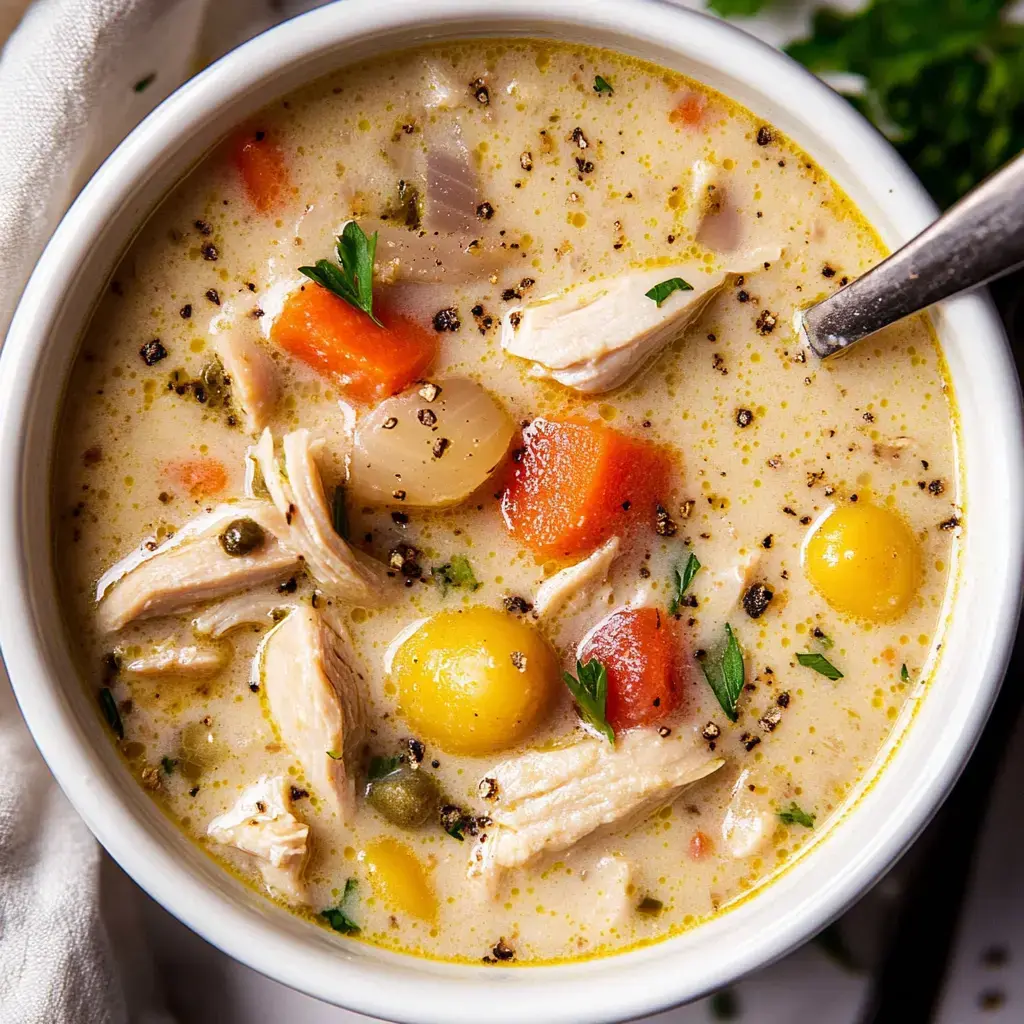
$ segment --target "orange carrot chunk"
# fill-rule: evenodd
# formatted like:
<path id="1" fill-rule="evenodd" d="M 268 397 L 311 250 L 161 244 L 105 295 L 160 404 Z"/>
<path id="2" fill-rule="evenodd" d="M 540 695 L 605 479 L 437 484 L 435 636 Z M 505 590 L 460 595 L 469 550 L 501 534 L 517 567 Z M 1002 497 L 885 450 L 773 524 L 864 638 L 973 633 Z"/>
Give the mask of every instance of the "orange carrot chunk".
<path id="1" fill-rule="evenodd" d="M 166 465 L 166 474 L 180 486 L 186 489 L 192 497 L 204 497 L 219 493 L 227 486 L 228 476 L 226 468 L 219 460 L 209 457 L 172 461 Z"/>
<path id="2" fill-rule="evenodd" d="M 241 178 L 248 197 L 257 210 L 266 213 L 278 207 L 290 182 L 282 151 L 262 130 L 238 138 L 234 144 L 233 159 Z"/>
<path id="3" fill-rule="evenodd" d="M 682 98 L 669 114 L 669 119 L 671 123 L 681 124 L 688 127 L 695 127 L 701 122 L 704 111 L 704 103 L 701 97 L 695 93 L 689 93 Z"/>
<path id="4" fill-rule="evenodd" d="M 291 292 L 271 329 L 271 340 L 282 349 L 334 381 L 352 399 L 365 402 L 377 401 L 396 393 L 424 375 L 437 355 L 438 343 L 434 334 L 410 320 L 382 309 L 375 310 L 384 327 L 377 326 L 366 314 L 321 286 L 309 284 Z"/>
<path id="5" fill-rule="evenodd" d="M 585 641 L 577 658 L 584 663 L 595 658 L 605 666 L 608 683 L 606 709 L 606 719 L 615 731 L 656 724 L 673 714 L 680 707 L 684 678 L 682 645 L 675 619 L 651 606 L 614 612 L 597 625 Z"/>
<path id="6" fill-rule="evenodd" d="M 600 422 L 571 417 L 563 420 L 537 420 L 524 431 L 522 452 L 503 497 L 502 511 L 508 529 L 519 541 L 543 556 L 567 557 L 587 552 L 638 522 L 654 522 L 656 503 L 665 492 L 669 467 L 666 454 L 657 446 L 622 434 Z"/>

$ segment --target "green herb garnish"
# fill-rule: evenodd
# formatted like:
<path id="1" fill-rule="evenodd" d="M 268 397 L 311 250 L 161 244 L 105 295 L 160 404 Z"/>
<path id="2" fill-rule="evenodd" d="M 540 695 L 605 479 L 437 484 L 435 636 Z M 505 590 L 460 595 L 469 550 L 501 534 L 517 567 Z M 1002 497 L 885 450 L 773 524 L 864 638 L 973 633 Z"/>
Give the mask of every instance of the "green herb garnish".
<path id="1" fill-rule="evenodd" d="M 681 568 L 678 563 L 673 566 L 670 584 L 674 588 L 675 592 L 669 605 L 669 614 L 675 615 L 678 611 L 682 599 L 700 568 L 701 564 L 695 555 L 691 551 L 685 564 Z"/>
<path id="2" fill-rule="evenodd" d="M 908 682 L 910 677 L 909 676 L 909 672 L 906 664 L 905 663 L 901 665 L 900 677 L 903 682 Z"/>
<path id="3" fill-rule="evenodd" d="M 654 897 L 649 896 L 645 896 L 636 907 L 637 912 L 646 915 L 656 915 L 662 911 L 664 905 L 662 901 Z"/>
<path id="4" fill-rule="evenodd" d="M 605 78 L 600 75 L 595 75 L 593 90 L 599 94 L 605 93 L 608 94 L 612 94 L 614 90 L 612 86 Z"/>
<path id="5" fill-rule="evenodd" d="M 738 719 L 737 708 L 738 700 L 744 686 L 745 676 L 743 656 L 737 639 L 730 625 L 725 624 L 726 641 L 720 655 L 714 658 L 707 657 L 700 663 L 706 679 L 728 718 L 734 722 Z"/>
<path id="6" fill-rule="evenodd" d="M 577 676 L 564 671 L 563 678 L 575 701 L 583 720 L 600 733 L 614 746 L 615 740 L 615 732 L 606 720 L 606 708 L 608 683 L 606 667 L 598 660 L 593 657 L 584 664 L 578 660 L 576 664 Z"/>
<path id="7" fill-rule="evenodd" d="M 173 774 L 178 764 L 178 760 L 165 756 L 160 760 L 165 774 L 169 775 Z"/>
<path id="8" fill-rule="evenodd" d="M 152 72 L 136 82 L 133 86 L 133 91 L 136 93 L 142 93 L 152 84 L 156 77 L 156 73 Z"/>
<path id="9" fill-rule="evenodd" d="M 809 829 L 813 828 L 816 814 L 809 814 L 801 809 L 795 802 L 791 802 L 789 808 L 785 810 L 777 812 L 778 817 L 783 823 L 788 825 L 797 824 Z"/>
<path id="10" fill-rule="evenodd" d="M 328 750 L 326 752 L 327 756 L 333 760 L 342 760 L 343 754 L 339 752 Z"/>
<path id="11" fill-rule="evenodd" d="M 338 484 L 334 490 L 332 500 L 332 525 L 337 535 L 346 540 L 349 538 L 349 522 L 346 501 L 346 490 L 344 485 Z"/>
<path id="12" fill-rule="evenodd" d="M 368 237 L 354 220 L 345 224 L 342 234 L 337 239 L 337 253 L 340 264 L 324 259 L 318 260 L 314 267 L 304 266 L 299 268 L 299 272 L 366 314 L 379 326 L 383 325 L 373 312 L 372 287 L 373 268 L 377 241 L 377 232 Z"/>
<path id="13" fill-rule="evenodd" d="M 99 692 L 99 702 L 105 718 L 110 728 L 121 741 L 124 737 L 124 728 L 122 719 L 116 702 L 109 687 L 103 687 Z"/>
<path id="14" fill-rule="evenodd" d="M 835 682 L 845 676 L 821 654 L 816 653 L 797 653 L 797 660 L 800 665 L 810 668 Z"/>
<path id="15" fill-rule="evenodd" d="M 673 277 L 656 285 L 644 294 L 654 301 L 659 308 L 668 297 L 676 291 L 686 291 L 693 290 L 692 286 L 682 279 L 677 277 Z"/>
<path id="16" fill-rule="evenodd" d="M 476 578 L 468 558 L 463 555 L 453 555 L 447 563 L 432 568 L 432 575 L 436 579 L 441 590 L 442 596 L 446 594 L 449 588 L 465 588 L 474 591 L 482 585 Z"/>
<path id="17" fill-rule="evenodd" d="M 343 934 L 354 934 L 359 932 L 360 928 L 348 915 L 343 909 L 344 904 L 354 892 L 357 886 L 356 878 L 349 878 L 346 882 L 342 897 L 338 905 L 334 908 L 328 908 L 321 912 L 319 916 L 326 920 L 332 929 Z"/>
<path id="18" fill-rule="evenodd" d="M 368 779 L 371 781 L 385 777 L 398 769 L 401 764 L 401 758 L 398 756 L 374 756 L 371 760 L 368 772 Z"/>

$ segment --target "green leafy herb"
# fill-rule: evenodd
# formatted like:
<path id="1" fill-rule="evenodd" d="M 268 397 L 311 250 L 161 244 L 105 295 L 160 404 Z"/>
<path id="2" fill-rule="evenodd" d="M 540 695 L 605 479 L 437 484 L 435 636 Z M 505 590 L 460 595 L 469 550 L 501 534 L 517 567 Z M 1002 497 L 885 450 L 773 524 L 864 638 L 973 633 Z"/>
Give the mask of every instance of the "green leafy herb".
<path id="1" fill-rule="evenodd" d="M 449 588 L 465 588 L 474 591 L 482 585 L 476 578 L 468 558 L 463 555 L 453 555 L 446 564 L 432 568 L 432 575 L 437 581 L 443 596 L 447 593 Z"/>
<path id="2" fill-rule="evenodd" d="M 910 677 L 909 676 L 909 672 L 906 664 L 905 663 L 901 665 L 900 677 L 903 682 L 908 682 Z"/>
<path id="3" fill-rule="evenodd" d="M 581 718 L 599 732 L 614 746 L 615 740 L 615 732 L 606 720 L 606 711 L 608 680 L 606 668 L 598 659 L 589 659 L 586 664 L 576 660 L 577 676 L 565 671 L 562 676 L 578 707 Z"/>
<path id="4" fill-rule="evenodd" d="M 374 756 L 371 760 L 368 772 L 368 779 L 372 781 L 385 777 L 398 769 L 401 764 L 401 758 L 398 756 Z"/>
<path id="5" fill-rule="evenodd" d="M 701 663 L 705 677 L 725 713 L 730 720 L 735 722 L 738 718 L 737 709 L 738 700 L 744 686 L 745 676 L 743 657 L 738 641 L 730 625 L 725 624 L 726 641 L 720 653 L 715 657 L 707 656 Z"/>
<path id="6" fill-rule="evenodd" d="M 346 882 L 342 897 L 338 904 L 335 908 L 328 908 L 321 912 L 319 916 L 326 920 L 332 929 L 342 934 L 354 934 L 359 932 L 360 928 L 348 915 L 343 908 L 345 904 L 354 893 L 358 883 L 355 878 L 349 878 Z"/>
<path id="7" fill-rule="evenodd" d="M 789 808 L 777 813 L 778 818 L 785 824 L 790 825 L 797 824 L 809 829 L 813 828 L 816 814 L 809 814 L 801 809 L 795 802 L 791 802 Z"/>
<path id="8" fill-rule="evenodd" d="M 344 485 L 338 484 L 334 490 L 332 500 L 332 524 L 335 531 L 342 539 L 349 540 L 349 522 L 346 501 L 346 490 Z"/>
<path id="9" fill-rule="evenodd" d="M 595 92 L 599 94 L 605 93 L 612 94 L 614 90 L 611 84 L 603 77 L 598 74 L 595 78 L 593 87 Z"/>
<path id="10" fill-rule="evenodd" d="M 372 289 L 372 279 L 377 237 L 377 232 L 368 237 L 354 220 L 345 224 L 341 237 L 337 237 L 337 253 L 340 265 L 325 259 L 318 260 L 314 267 L 304 266 L 299 268 L 299 272 L 336 295 L 354 307 L 364 312 L 379 326 L 383 325 L 373 312 Z"/>
<path id="11" fill-rule="evenodd" d="M 810 37 L 788 47 L 788 53 L 816 73 L 845 72 L 860 76 L 863 86 L 847 98 L 891 140 L 941 206 L 947 206 L 1024 148 L 1024 25 L 1005 17 L 1012 4 L 1006 0 L 876 0 L 855 14 L 843 14 L 830 9 L 815 12 Z"/>
<path id="12" fill-rule="evenodd" d="M 797 653 L 797 660 L 800 665 L 810 668 L 835 682 L 845 676 L 821 654 L 816 653 Z"/>
<path id="13" fill-rule="evenodd" d="M 154 72 L 145 76 L 134 84 L 133 89 L 134 93 L 142 93 L 152 84 L 156 77 L 156 73 Z"/>
<path id="14" fill-rule="evenodd" d="M 105 718 L 109 726 L 118 738 L 124 740 L 124 728 L 120 713 L 111 691 L 108 687 L 103 687 L 99 692 L 99 702 Z"/>
<path id="15" fill-rule="evenodd" d="M 690 551 L 687 561 L 681 568 L 678 563 L 673 566 L 670 585 L 674 587 L 675 592 L 669 605 L 669 614 L 675 615 L 678 611 L 682 599 L 700 568 L 701 564 L 695 555 Z"/>
<path id="16" fill-rule="evenodd" d="M 682 279 L 677 277 L 673 277 L 656 285 L 644 294 L 656 303 L 659 308 L 668 297 L 676 291 L 686 291 L 693 290 L 691 285 Z"/>
<path id="17" fill-rule="evenodd" d="M 326 752 L 327 756 L 333 760 L 341 760 L 343 756 L 341 752 L 339 752 L 328 750 Z"/>
<path id="18" fill-rule="evenodd" d="M 636 908 L 637 912 L 642 914 L 654 916 L 660 913 L 664 906 L 662 901 L 654 897 L 645 895 Z"/>
<path id="19" fill-rule="evenodd" d="M 173 774 L 178 764 L 178 760 L 165 756 L 160 760 L 165 774 L 169 775 Z"/>

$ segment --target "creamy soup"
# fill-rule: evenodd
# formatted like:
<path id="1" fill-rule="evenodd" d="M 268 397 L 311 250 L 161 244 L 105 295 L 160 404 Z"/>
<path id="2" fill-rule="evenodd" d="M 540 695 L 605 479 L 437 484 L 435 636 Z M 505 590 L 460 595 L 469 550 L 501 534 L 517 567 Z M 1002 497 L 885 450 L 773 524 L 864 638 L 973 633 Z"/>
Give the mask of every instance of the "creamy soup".
<path id="1" fill-rule="evenodd" d="M 67 623 L 84 677 L 130 770 L 180 829 L 237 876 L 341 938 L 454 961 L 532 963 L 615 952 L 695 926 L 770 882 L 840 811 L 936 662 L 961 531 L 954 403 L 942 356 L 925 320 L 914 318 L 822 365 L 793 333 L 794 312 L 844 285 L 884 255 L 878 238 L 828 176 L 772 126 L 699 82 L 608 51 L 520 40 L 425 48 L 344 70 L 267 108 L 203 161 L 160 206 L 133 243 L 98 306 L 70 379 L 54 481 L 56 555 Z"/>

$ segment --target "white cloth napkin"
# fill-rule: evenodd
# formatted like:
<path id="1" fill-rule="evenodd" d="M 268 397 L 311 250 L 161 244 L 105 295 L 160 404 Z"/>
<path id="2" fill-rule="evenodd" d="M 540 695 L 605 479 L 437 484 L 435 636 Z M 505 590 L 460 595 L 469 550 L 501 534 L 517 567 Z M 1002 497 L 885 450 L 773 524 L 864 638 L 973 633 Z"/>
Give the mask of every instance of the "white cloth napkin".
<path id="1" fill-rule="evenodd" d="M 29 8 L 0 55 L 0 338 L 5 334 L 23 286 L 54 227 L 90 174 L 137 122 L 202 64 L 285 16 L 315 4 L 313 0 L 212 0 L 165 0 L 38 0 L 34 3 L 0 0 L 0 27 L 5 35 L 17 18 L 16 5 Z M 109 863 L 48 772 L 20 718 L 4 670 L 0 664 L 0 1024 L 157 1024 L 171 1019 L 158 1009 L 143 937 L 124 905 L 135 897 L 131 884 Z M 116 903 L 116 916 L 103 912 Z"/>

